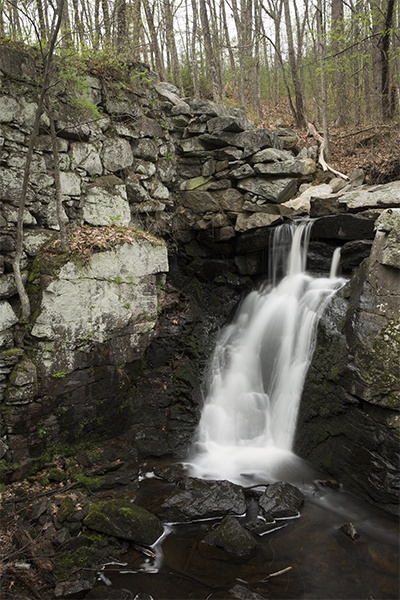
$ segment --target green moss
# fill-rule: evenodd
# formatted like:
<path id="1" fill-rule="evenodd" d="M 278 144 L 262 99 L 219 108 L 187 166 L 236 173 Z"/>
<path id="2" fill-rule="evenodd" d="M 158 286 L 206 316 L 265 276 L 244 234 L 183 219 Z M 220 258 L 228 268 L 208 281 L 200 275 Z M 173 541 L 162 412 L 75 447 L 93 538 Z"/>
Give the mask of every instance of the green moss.
<path id="1" fill-rule="evenodd" d="M 100 489 L 104 485 L 105 481 L 105 477 L 88 477 L 80 473 L 72 475 L 72 481 L 80 483 L 85 486 L 92 490 Z"/>
<path id="2" fill-rule="evenodd" d="M 4 352 L 3 355 L 4 358 L 17 355 L 22 355 L 24 351 L 20 348 L 13 348 Z"/>

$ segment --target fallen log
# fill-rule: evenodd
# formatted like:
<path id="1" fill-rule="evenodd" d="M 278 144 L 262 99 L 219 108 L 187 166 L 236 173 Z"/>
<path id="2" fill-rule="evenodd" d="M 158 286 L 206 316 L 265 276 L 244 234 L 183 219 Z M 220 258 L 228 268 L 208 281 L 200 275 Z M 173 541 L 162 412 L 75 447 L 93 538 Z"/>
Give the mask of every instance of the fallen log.
<path id="1" fill-rule="evenodd" d="M 308 123 L 307 130 L 307 135 L 314 137 L 318 141 L 320 142 L 319 155 L 319 161 L 324 171 L 329 171 L 340 177 L 349 181 L 349 177 L 336 170 L 327 163 L 324 156 L 325 150 L 325 139 L 319 133 L 315 127 L 312 123 Z"/>

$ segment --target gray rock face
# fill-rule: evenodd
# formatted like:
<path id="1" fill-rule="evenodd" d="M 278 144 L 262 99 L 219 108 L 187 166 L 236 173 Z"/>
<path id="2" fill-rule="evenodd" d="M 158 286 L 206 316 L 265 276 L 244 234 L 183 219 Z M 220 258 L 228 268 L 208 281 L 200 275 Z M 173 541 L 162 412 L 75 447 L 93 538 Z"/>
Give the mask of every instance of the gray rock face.
<path id="1" fill-rule="evenodd" d="M 284 482 L 276 482 L 276 483 L 269 485 L 266 490 L 259 499 L 259 505 L 264 516 L 276 518 L 290 517 L 298 515 L 300 509 L 304 502 L 304 496 L 300 490 L 291 484 Z"/>
<path id="2" fill-rule="evenodd" d="M 400 271 L 397 266 L 399 230 L 398 210 L 388 209 L 381 215 L 369 259 L 362 264 L 346 288 L 334 298 L 327 312 L 320 322 L 316 348 L 306 380 L 300 410 L 296 449 L 312 463 L 334 475 L 352 492 L 394 512 L 399 510 L 399 467 L 398 460 L 400 409 L 399 349 L 400 345 Z"/>
<path id="3" fill-rule="evenodd" d="M 126 188 L 123 182 L 115 176 L 104 176 L 96 180 L 86 191 L 82 205 L 81 214 L 84 221 L 92 225 L 109 225 L 118 224 L 124 226 L 128 226 L 131 219 L 129 204 L 127 198 Z"/>
<path id="4" fill-rule="evenodd" d="M 238 182 L 238 188 L 245 192 L 249 192 L 255 195 L 259 196 L 267 201 L 280 204 L 289 200 L 296 194 L 297 186 L 295 179 L 286 178 L 271 180 L 267 180 L 260 177 L 253 177 L 244 179 Z"/>
<path id="5" fill-rule="evenodd" d="M 241 526 L 237 519 L 228 515 L 222 521 L 220 525 L 214 530 L 207 534 L 203 541 L 203 542 L 223 548 L 226 552 L 234 554 L 240 557 L 244 557 L 249 555 L 254 551 L 257 546 L 257 543 L 251 534 Z"/>
<path id="6" fill-rule="evenodd" d="M 246 502 L 242 488 L 228 481 L 208 481 L 189 478 L 185 478 L 182 482 L 180 482 L 170 496 L 165 500 L 160 509 L 158 515 L 165 522 L 185 522 L 210 518 L 217 517 L 224 515 L 242 515 L 246 510 Z"/>

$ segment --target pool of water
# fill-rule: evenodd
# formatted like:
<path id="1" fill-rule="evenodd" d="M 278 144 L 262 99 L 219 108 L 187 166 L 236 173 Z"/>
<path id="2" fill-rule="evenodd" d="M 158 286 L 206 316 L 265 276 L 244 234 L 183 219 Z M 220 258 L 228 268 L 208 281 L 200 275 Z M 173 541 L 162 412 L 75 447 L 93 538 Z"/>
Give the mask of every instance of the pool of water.
<path id="1" fill-rule="evenodd" d="M 204 537 L 215 521 L 175 525 L 168 530 L 164 538 L 155 548 L 143 549 L 132 546 L 123 557 L 125 564 L 105 567 L 104 574 L 114 588 L 130 590 L 133 594 L 146 593 L 156 600 L 179 599 L 226 599 L 235 597 L 230 591 L 236 584 L 265 598 L 280 600 L 298 599 L 317 600 L 394 600 L 399 598 L 399 524 L 397 518 L 338 489 L 332 489 L 318 483 L 323 474 L 316 472 L 303 461 L 298 460 L 282 466 L 281 479 L 298 485 L 306 497 L 299 518 L 277 521 L 275 530 L 261 536 L 255 536 L 258 546 L 254 554 L 244 560 L 203 542 Z M 156 513 L 163 498 L 171 491 L 171 485 L 157 479 L 143 479 L 135 502 Z M 360 537 L 355 542 L 341 531 L 340 527 L 349 521 L 354 525 Z M 257 505 L 252 501 L 247 516 L 240 518 L 243 522 L 256 518 Z M 247 485 L 255 485 L 250 476 L 246 477 Z"/>

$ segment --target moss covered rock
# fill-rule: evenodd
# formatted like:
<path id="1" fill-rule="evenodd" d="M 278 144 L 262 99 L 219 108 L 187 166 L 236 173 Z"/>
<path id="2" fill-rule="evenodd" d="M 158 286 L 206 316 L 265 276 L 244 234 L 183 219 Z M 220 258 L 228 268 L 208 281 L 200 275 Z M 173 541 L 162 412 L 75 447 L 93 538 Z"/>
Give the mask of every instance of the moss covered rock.
<path id="1" fill-rule="evenodd" d="M 120 538 L 147 545 L 153 545 L 163 532 L 163 528 L 157 517 L 148 511 L 128 501 L 122 500 L 111 500 L 93 504 L 88 514 L 84 520 L 85 524 L 88 528 Z"/>

